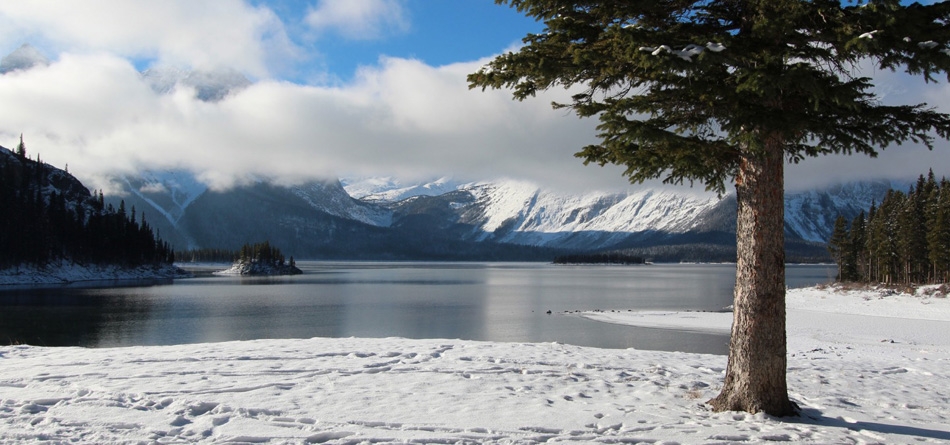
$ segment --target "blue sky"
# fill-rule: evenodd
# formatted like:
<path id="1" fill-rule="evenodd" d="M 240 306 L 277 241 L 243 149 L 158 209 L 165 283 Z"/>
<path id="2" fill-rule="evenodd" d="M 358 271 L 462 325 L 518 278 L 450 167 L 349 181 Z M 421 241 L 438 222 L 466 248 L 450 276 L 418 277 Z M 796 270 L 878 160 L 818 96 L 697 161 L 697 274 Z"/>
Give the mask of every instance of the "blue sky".
<path id="1" fill-rule="evenodd" d="M 92 188 L 113 189 L 109 176 L 146 169 L 187 169 L 215 188 L 261 177 L 291 183 L 319 177 L 360 176 L 393 176 L 406 180 L 431 179 L 446 175 L 462 181 L 507 178 L 528 180 L 546 187 L 579 190 L 627 188 L 619 167 L 584 166 L 572 154 L 596 140 L 596 122 L 551 109 L 550 102 L 567 100 L 571 91 L 555 89 L 523 102 L 512 101 L 510 91 L 470 91 L 464 78 L 496 55 L 518 46 L 525 34 L 542 30 L 542 25 L 490 0 L 69 0 L 0 1 L 0 57 L 28 42 L 46 56 L 51 64 L 0 75 L 0 146 L 13 147 L 23 133 L 29 149 L 55 165 L 66 166 Z M 789 168 L 785 178 L 792 189 L 845 180 L 876 178 L 913 178 L 932 167 L 939 176 L 950 175 L 948 143 L 941 141 L 933 153 L 913 145 L 886 150 L 879 159 L 840 156 L 809 160 Z M 254 83 L 218 102 L 202 102 L 184 85 L 170 93 L 158 94 L 143 79 L 140 71 L 155 66 L 195 70 L 237 69 Z M 903 75 L 868 69 L 883 100 L 905 103 L 925 102 L 950 112 L 950 90 L 945 83 L 927 85 Z"/>
<path id="2" fill-rule="evenodd" d="M 358 67 L 376 65 L 381 56 L 416 59 L 434 66 L 473 60 L 499 53 L 517 43 L 529 32 L 539 32 L 543 25 L 510 8 L 497 5 L 487 0 L 411 0 L 399 3 L 402 15 L 393 18 L 392 14 L 375 19 L 363 32 L 355 31 L 352 35 L 345 32 L 345 24 L 322 31 L 308 31 L 304 22 L 308 13 L 313 11 L 315 6 L 299 1 L 262 1 L 257 4 L 269 5 L 288 27 L 299 31 L 291 35 L 295 43 L 306 50 L 307 62 L 302 64 L 298 73 L 288 73 L 288 77 L 305 82 L 309 76 L 325 71 L 342 80 L 350 80 Z"/>

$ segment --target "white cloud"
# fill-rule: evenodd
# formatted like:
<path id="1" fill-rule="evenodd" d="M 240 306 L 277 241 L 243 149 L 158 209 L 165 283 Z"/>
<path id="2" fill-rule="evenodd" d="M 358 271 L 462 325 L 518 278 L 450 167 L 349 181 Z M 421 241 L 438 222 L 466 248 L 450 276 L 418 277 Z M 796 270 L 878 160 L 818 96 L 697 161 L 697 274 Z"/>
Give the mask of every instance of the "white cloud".
<path id="1" fill-rule="evenodd" d="M 402 33 L 407 31 L 411 25 L 403 0 L 320 0 L 315 8 L 311 9 L 305 18 L 305 22 L 318 32 L 331 31 L 350 39 L 357 40 L 372 40 L 380 38 L 391 33 Z"/>
<path id="2" fill-rule="evenodd" d="M 156 60 L 160 63 L 206 69 L 224 66 L 240 70 L 259 77 L 271 75 L 269 66 L 277 65 L 280 60 L 295 57 L 296 50 L 278 17 L 268 8 L 250 6 L 240 0 L 195 1 L 189 0 L 72 0 L 68 1 L 46 0 L 0 2 L 0 39 L 8 44 L 18 45 L 26 40 L 39 39 L 33 43 L 68 52 L 107 52 L 124 57 Z"/>
<path id="3" fill-rule="evenodd" d="M 433 67 L 408 59 L 384 59 L 379 67 L 363 69 L 354 83 L 340 87 L 318 87 L 264 80 L 217 103 L 198 102 L 186 88 L 167 96 L 154 93 L 129 62 L 112 55 L 64 55 L 51 65 L 0 77 L 0 144 L 11 146 L 22 131 L 31 153 L 40 153 L 45 161 L 64 166 L 98 189 L 108 186 L 99 179 L 110 172 L 150 168 L 187 168 L 197 172 L 214 187 L 227 187 L 252 175 L 292 182 L 310 178 L 349 174 L 395 175 L 408 178 L 450 174 L 469 180 L 507 176 L 567 187 L 617 187 L 624 183 L 618 171 L 605 175 L 595 167 L 584 167 L 571 154 L 594 138 L 593 122 L 550 110 L 551 96 L 523 102 L 511 101 L 508 91 L 468 91 L 465 74 L 477 69 L 479 62 Z"/>
<path id="4" fill-rule="evenodd" d="M 318 177 L 346 175 L 372 175 L 417 178 L 452 175 L 466 181 L 504 177 L 531 180 L 547 186 L 572 189 L 619 188 L 626 184 L 619 167 L 585 166 L 571 155 L 594 140 L 596 121 L 549 108 L 552 100 L 566 101 L 571 92 L 556 89 L 524 102 L 513 101 L 508 91 L 469 90 L 464 77 L 488 60 L 433 67 L 415 60 L 384 58 L 377 67 L 364 67 L 350 85 L 328 87 L 304 86 L 287 82 L 262 81 L 217 103 L 195 100 L 192 91 L 183 88 L 169 95 L 156 94 L 127 60 L 106 54 L 64 55 L 50 65 L 0 76 L 0 144 L 13 148 L 23 132 L 30 154 L 40 153 L 45 161 L 68 168 L 95 189 L 109 186 L 100 179 L 108 173 L 146 168 L 188 168 L 214 187 L 227 187 L 250 176 L 272 178 L 288 183 Z M 950 175 L 949 145 L 942 140 L 934 152 L 911 146 L 888 148 L 875 160 L 860 155 L 811 158 L 788 169 L 787 180 L 791 189 L 850 179 L 886 177 L 910 179 L 932 167 L 938 176 Z M 911 103 L 927 100 L 945 110 L 950 102 L 950 89 L 945 85 L 927 85 L 887 73 L 876 73 L 883 85 L 901 85 L 898 98 Z"/>
<path id="5" fill-rule="evenodd" d="M 65 167 L 96 188 L 108 186 L 100 179 L 111 172 L 150 168 L 189 168 L 214 187 L 226 187 L 251 175 L 291 182 L 322 176 L 347 175 L 397 176 L 405 179 L 451 175 L 467 181 L 503 177 L 532 180 L 548 186 L 578 189 L 625 187 L 620 167 L 583 166 L 572 154 L 595 140 L 597 120 L 577 118 L 568 112 L 551 110 L 550 101 L 569 101 L 570 92 L 555 89 L 525 102 L 512 101 L 510 91 L 469 90 L 465 78 L 489 59 L 435 67 L 416 60 L 383 57 L 376 66 L 363 67 L 351 83 L 317 87 L 265 79 L 218 103 L 200 102 L 185 88 L 170 95 L 158 95 L 147 86 L 129 58 L 149 58 L 198 68 L 225 65 L 266 77 L 272 58 L 292 57 L 295 50 L 272 11 L 235 0 L 196 2 L 187 0 L 141 1 L 78 0 L 63 2 L 39 0 L 0 2 L 0 47 L 17 48 L 24 37 L 41 36 L 37 44 L 61 49 L 51 65 L 0 76 L 0 144 L 12 148 L 24 132 L 29 153 L 40 153 L 45 161 Z M 914 146 L 888 148 L 877 160 L 858 155 L 811 158 L 788 169 L 787 179 L 790 189 L 842 180 L 880 177 L 911 178 L 932 167 L 938 176 L 950 175 L 949 145 L 941 140 L 933 153 Z M 389 0 L 325 1 L 319 2 L 306 19 L 319 30 L 355 29 L 363 37 L 404 29 L 408 24 L 402 2 Z M 950 90 L 945 84 L 929 85 L 901 74 L 872 71 L 885 100 L 912 103 L 926 102 L 950 112 Z"/>

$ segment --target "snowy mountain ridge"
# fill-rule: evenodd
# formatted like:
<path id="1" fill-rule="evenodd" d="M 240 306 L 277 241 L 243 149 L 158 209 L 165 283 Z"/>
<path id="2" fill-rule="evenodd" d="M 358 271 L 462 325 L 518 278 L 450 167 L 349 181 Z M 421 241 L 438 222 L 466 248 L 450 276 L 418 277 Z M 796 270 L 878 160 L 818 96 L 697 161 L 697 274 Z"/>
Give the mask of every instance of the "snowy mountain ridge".
<path id="1" fill-rule="evenodd" d="M 121 178 L 128 187 L 128 191 L 150 204 L 152 208 L 164 216 L 173 226 L 177 226 L 189 205 L 209 188 L 188 172 L 179 170 L 165 171 L 149 171 L 141 172 L 140 177 L 126 176 Z"/>
<path id="2" fill-rule="evenodd" d="M 393 216 L 393 210 L 354 199 L 344 189 L 340 182 L 335 180 L 315 181 L 298 186 L 291 187 L 292 192 L 315 209 L 323 211 L 331 215 L 346 219 L 353 220 L 369 225 L 381 227 L 388 227 L 392 224 Z"/>
<path id="3" fill-rule="evenodd" d="M 155 92 L 161 94 L 166 94 L 170 93 L 180 86 L 194 89 L 196 98 L 203 101 L 210 102 L 220 101 L 230 94 L 241 90 L 251 85 L 251 81 L 238 71 L 233 69 L 195 70 L 187 70 L 175 67 L 153 67 L 142 72 L 142 77 Z"/>
<path id="4" fill-rule="evenodd" d="M 785 207 L 786 229 L 808 241 L 823 243 L 830 238 L 835 221 L 840 214 L 850 221 L 862 211 L 867 212 L 873 203 L 880 203 L 887 191 L 892 189 L 906 192 L 913 182 L 907 181 L 885 180 L 875 180 L 871 181 L 855 182 L 845 184 L 837 184 L 827 188 L 786 194 Z M 828 209 L 836 209 L 829 213 Z"/>
<path id="5" fill-rule="evenodd" d="M 593 192 L 582 194 L 562 194 L 544 190 L 531 183 L 516 181 L 502 181 L 464 186 L 459 189 L 475 196 L 474 202 L 460 209 L 469 216 L 463 220 L 476 227 L 474 236 L 478 240 L 530 245 L 584 248 L 593 244 L 605 246 L 619 242 L 631 234 L 652 231 L 671 233 L 683 233 L 694 227 L 697 222 L 694 216 L 716 205 L 718 198 L 713 194 L 701 195 L 664 190 L 645 190 L 627 193 Z"/>
<path id="6" fill-rule="evenodd" d="M 496 246 L 589 251 L 672 245 L 683 251 L 693 244 L 714 245 L 720 254 L 727 252 L 735 236 L 735 199 L 731 194 L 724 197 L 694 189 L 645 188 L 640 190 L 575 193 L 553 192 L 530 182 L 511 180 L 459 183 L 448 178 L 412 183 L 390 177 L 315 181 L 287 187 L 260 181 L 226 191 L 210 191 L 188 172 L 150 173 L 124 180 L 132 206 L 161 213 L 169 224 L 158 229 L 184 247 L 225 247 L 259 239 L 281 237 L 286 243 L 301 246 L 294 254 L 299 258 L 318 257 L 329 250 L 339 257 L 428 257 L 451 258 L 461 250 L 478 248 L 484 253 Z M 823 256 L 821 244 L 829 238 L 838 214 L 850 219 L 882 199 L 891 187 L 904 190 L 909 182 L 889 181 L 866 181 L 786 194 L 786 238 L 810 249 L 802 258 Z"/>
<path id="7" fill-rule="evenodd" d="M 365 202 L 378 203 L 392 203 L 417 196 L 436 196 L 456 190 L 460 185 L 448 177 L 443 177 L 430 181 L 425 181 L 414 183 L 406 183 L 393 177 L 365 177 L 363 178 L 341 178 L 340 180 L 347 193 L 354 198 Z"/>

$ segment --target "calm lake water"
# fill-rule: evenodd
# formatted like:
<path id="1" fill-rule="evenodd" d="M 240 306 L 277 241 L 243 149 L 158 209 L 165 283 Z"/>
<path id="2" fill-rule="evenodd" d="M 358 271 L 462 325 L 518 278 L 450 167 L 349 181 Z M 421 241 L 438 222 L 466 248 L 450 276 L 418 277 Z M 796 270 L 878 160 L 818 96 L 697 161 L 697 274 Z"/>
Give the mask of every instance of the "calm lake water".
<path id="1" fill-rule="evenodd" d="M 177 344 L 270 338 L 368 337 L 444 338 L 512 342 L 554 342 L 606 348 L 634 348 L 723 354 L 727 352 L 728 336 L 673 330 L 628 327 L 590 321 L 568 312 L 582 310 L 719 310 L 731 304 L 735 265 L 562 266 L 534 263 L 433 263 L 299 262 L 305 275 L 267 278 L 213 277 L 207 273 L 224 267 L 192 267 L 200 276 L 171 283 L 114 287 L 77 287 L 0 290 L 0 344 L 103 347 Z M 834 266 L 797 265 L 787 267 L 788 286 L 798 287 L 830 282 L 835 274 Z"/>

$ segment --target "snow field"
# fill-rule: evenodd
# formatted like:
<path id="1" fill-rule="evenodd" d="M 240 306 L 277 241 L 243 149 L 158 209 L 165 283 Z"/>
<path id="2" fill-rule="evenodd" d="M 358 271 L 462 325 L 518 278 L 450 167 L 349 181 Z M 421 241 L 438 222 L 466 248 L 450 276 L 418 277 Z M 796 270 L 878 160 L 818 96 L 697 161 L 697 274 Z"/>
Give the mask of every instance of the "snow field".
<path id="1" fill-rule="evenodd" d="M 764 415 L 710 412 L 703 403 L 717 394 L 727 359 L 722 356 L 650 351 L 597 349 L 558 344 L 523 344 L 441 340 L 316 338 L 109 349 L 0 347 L 0 442 L 5 443 L 560 443 L 947 443 L 950 439 L 946 408 L 950 402 L 950 303 L 949 299 L 888 295 L 873 290 L 856 295 L 813 289 L 789 292 L 789 385 L 791 397 L 804 408 L 802 417 L 777 419 Z M 639 323 L 636 318 L 626 321 L 617 312 L 611 322 Z M 689 319 L 702 318 L 704 313 L 689 313 Z M 873 304 L 880 303 L 888 308 L 880 312 Z M 910 318 L 925 313 L 930 319 Z"/>

